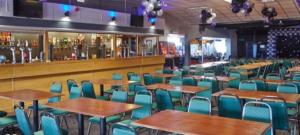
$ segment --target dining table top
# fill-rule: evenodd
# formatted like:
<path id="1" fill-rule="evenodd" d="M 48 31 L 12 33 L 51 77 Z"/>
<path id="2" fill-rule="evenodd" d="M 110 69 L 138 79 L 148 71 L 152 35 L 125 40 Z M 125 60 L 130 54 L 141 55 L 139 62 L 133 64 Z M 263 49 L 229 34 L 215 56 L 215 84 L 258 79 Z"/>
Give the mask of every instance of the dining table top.
<path id="1" fill-rule="evenodd" d="M 290 68 L 286 71 L 291 72 L 299 72 L 300 70 L 300 66 L 296 66 L 291 68 Z"/>
<path id="2" fill-rule="evenodd" d="M 82 98 L 64 100 L 59 102 L 46 104 L 47 107 L 58 109 L 80 114 L 97 117 L 104 118 L 118 114 L 128 112 L 132 110 L 140 108 L 140 106 L 134 104 L 122 103 L 110 101 L 106 101 L 89 98 L 88 98 L 80 97 Z"/>
<path id="3" fill-rule="evenodd" d="M 219 76 L 211 77 L 201 76 L 193 75 L 189 75 L 186 77 L 191 77 L 197 80 L 208 79 L 216 79 L 217 81 L 228 82 L 232 80 L 237 79 L 237 78 L 225 76 Z"/>
<path id="4" fill-rule="evenodd" d="M 175 86 L 170 84 L 158 83 L 156 84 L 152 84 L 147 86 L 146 85 L 147 89 L 151 90 L 162 89 L 169 91 L 175 91 L 191 94 L 195 94 L 197 93 L 208 89 L 207 87 L 193 86 L 189 86 L 185 85 L 181 86 Z"/>
<path id="5" fill-rule="evenodd" d="M 119 80 L 105 79 L 98 79 L 91 81 L 96 84 L 111 85 L 126 85 L 134 83 L 137 83 L 137 81 L 125 80 L 127 81 L 123 80 Z"/>
<path id="6" fill-rule="evenodd" d="M 230 62 L 226 61 L 216 61 L 214 62 L 207 62 L 200 64 L 191 65 L 190 67 L 193 68 L 208 68 L 217 66 L 227 64 Z"/>
<path id="7" fill-rule="evenodd" d="M 29 101 L 40 100 L 50 98 L 52 97 L 63 96 L 62 94 L 55 94 L 53 93 L 40 90 L 30 89 L 19 89 L 21 90 L 8 91 L 4 92 L 0 92 L 0 98 L 7 99 L 9 99 L 21 101 Z"/>
<path id="8" fill-rule="evenodd" d="M 181 134 L 198 135 L 216 135 L 221 133 L 223 135 L 246 135 L 263 134 L 272 126 L 267 123 L 256 122 L 237 119 L 227 118 L 223 117 L 206 115 L 189 113 L 190 112 L 184 112 L 172 110 L 166 110 L 153 114 L 152 116 L 139 120 L 133 122 L 134 125 L 140 126 L 152 129 L 160 130 L 170 132 Z"/>
<path id="9" fill-rule="evenodd" d="M 259 100 L 265 97 L 276 97 L 283 98 L 286 102 L 293 103 L 297 103 L 300 99 L 300 94 L 290 94 L 274 92 L 264 91 L 249 91 L 241 90 L 233 88 L 225 88 L 224 90 L 217 92 L 212 95 L 215 97 L 217 97 L 223 94 L 228 94 L 235 95 L 242 99 L 248 99 Z"/>
<path id="10" fill-rule="evenodd" d="M 239 69 L 250 70 L 257 69 L 258 68 L 267 66 L 273 64 L 271 61 L 266 61 L 264 62 L 259 62 L 247 64 L 234 67 L 231 67 L 231 69 Z"/>
<path id="11" fill-rule="evenodd" d="M 177 76 L 174 74 L 170 74 L 158 73 L 157 73 L 150 74 L 154 77 L 158 77 L 165 78 L 171 78 Z"/>

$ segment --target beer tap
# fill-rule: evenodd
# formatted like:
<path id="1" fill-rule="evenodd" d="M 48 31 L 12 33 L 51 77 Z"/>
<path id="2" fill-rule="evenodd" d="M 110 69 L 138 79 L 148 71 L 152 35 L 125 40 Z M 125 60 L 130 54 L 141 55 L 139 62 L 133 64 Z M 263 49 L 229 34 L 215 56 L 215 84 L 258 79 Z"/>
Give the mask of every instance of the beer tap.
<path id="1" fill-rule="evenodd" d="M 24 52 L 25 48 L 23 43 L 22 45 L 20 40 L 18 40 L 18 42 L 17 46 L 20 46 L 19 50 L 21 51 L 21 64 L 24 64 L 25 63 Z"/>
<path id="2" fill-rule="evenodd" d="M 29 45 L 29 43 L 27 39 L 25 42 L 25 46 L 26 46 L 29 53 L 29 63 L 32 63 L 32 49 Z"/>
<path id="3" fill-rule="evenodd" d="M 16 49 L 14 45 L 14 41 L 15 42 L 13 38 L 12 38 L 10 42 L 10 49 L 12 52 L 12 64 L 16 64 L 16 60 L 15 49 Z"/>

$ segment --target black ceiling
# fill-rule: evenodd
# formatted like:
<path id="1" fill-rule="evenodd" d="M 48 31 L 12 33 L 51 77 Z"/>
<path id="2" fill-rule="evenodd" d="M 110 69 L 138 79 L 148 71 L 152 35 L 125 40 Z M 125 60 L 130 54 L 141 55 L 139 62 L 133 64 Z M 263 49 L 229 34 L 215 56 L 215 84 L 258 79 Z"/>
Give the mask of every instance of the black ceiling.
<path id="1" fill-rule="evenodd" d="M 140 6 L 141 0 L 85 0 L 85 3 L 77 2 L 77 0 L 46 0 L 49 2 L 67 4 L 74 5 L 84 7 L 100 9 L 109 10 L 113 10 L 121 12 L 133 13 L 133 8 Z"/>

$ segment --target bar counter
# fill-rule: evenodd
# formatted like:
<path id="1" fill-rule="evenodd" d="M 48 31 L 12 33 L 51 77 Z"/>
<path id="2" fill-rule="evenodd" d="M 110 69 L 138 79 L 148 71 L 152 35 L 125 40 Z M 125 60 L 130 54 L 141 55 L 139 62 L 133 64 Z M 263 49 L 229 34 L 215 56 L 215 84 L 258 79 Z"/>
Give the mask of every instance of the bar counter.
<path id="1" fill-rule="evenodd" d="M 117 58 L 107 59 L 76 60 L 64 61 L 49 62 L 45 62 L 26 64 L 6 64 L 0 65 L 0 92 L 16 90 L 21 89 L 32 88 L 41 90 L 45 91 L 49 91 L 50 86 L 51 82 L 56 81 L 62 82 L 64 98 L 68 98 L 68 92 L 66 84 L 67 79 L 74 79 L 79 83 L 83 80 L 93 80 L 103 78 L 111 78 L 113 73 L 121 73 L 125 81 L 127 78 L 127 72 L 135 72 L 140 74 L 149 72 L 150 73 L 154 72 L 157 69 L 162 69 L 165 62 L 165 56 L 147 56 L 145 57 Z M 0 110 L 11 111 L 13 110 L 13 101 L 5 100 L 0 99 Z M 99 86 L 95 85 L 95 92 L 99 95 Z"/>

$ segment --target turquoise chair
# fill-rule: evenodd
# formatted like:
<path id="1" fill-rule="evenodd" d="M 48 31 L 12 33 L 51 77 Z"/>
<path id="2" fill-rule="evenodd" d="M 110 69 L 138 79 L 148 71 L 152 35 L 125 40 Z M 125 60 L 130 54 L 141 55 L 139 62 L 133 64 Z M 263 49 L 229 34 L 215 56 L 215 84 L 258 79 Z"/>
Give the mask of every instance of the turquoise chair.
<path id="1" fill-rule="evenodd" d="M 300 74 L 297 74 L 293 75 L 293 76 L 292 80 L 295 81 L 300 81 Z"/>
<path id="2" fill-rule="evenodd" d="M 105 94 L 111 95 L 113 92 L 114 91 L 122 90 L 122 85 L 111 85 L 111 88 L 107 90 L 104 91 Z M 113 73 L 112 78 L 112 80 L 123 80 L 123 76 L 121 74 L 117 73 Z"/>
<path id="3" fill-rule="evenodd" d="M 279 74 L 275 73 L 269 73 L 268 75 L 267 73 L 266 79 L 269 80 L 281 80 L 281 78 Z M 277 86 L 277 84 L 269 83 L 267 85 L 267 90 L 269 91 L 273 91 L 274 93 L 277 89 L 278 84 Z"/>
<path id="4" fill-rule="evenodd" d="M 30 123 L 28 116 L 24 110 L 22 109 L 17 108 L 16 110 L 15 108 L 17 122 L 18 124 L 18 126 L 21 131 L 23 135 L 43 135 L 43 131 L 40 131 L 34 132 L 31 124 Z"/>
<path id="5" fill-rule="evenodd" d="M 109 97 L 105 96 L 96 96 L 93 85 L 91 82 L 92 81 L 83 81 L 81 82 L 82 96 L 88 98 L 92 98 L 102 100 L 109 100 Z"/>
<path id="6" fill-rule="evenodd" d="M 150 85 L 154 83 L 153 80 L 153 78 L 151 74 L 146 73 L 144 74 L 143 75 L 144 85 Z"/>
<path id="7" fill-rule="evenodd" d="M 78 87 L 77 82 L 76 81 L 72 79 L 68 79 L 67 82 L 68 93 L 69 91 L 70 93 L 71 88 L 74 87 Z"/>
<path id="8" fill-rule="evenodd" d="M 239 89 L 240 79 L 238 78 L 231 80 L 228 82 L 228 87 L 231 88 Z"/>
<path id="9" fill-rule="evenodd" d="M 184 77 L 182 80 L 183 85 L 193 86 L 197 86 L 197 81 L 191 77 Z"/>
<path id="10" fill-rule="evenodd" d="M 284 83 L 286 84 L 282 84 L 278 85 L 277 90 L 277 92 L 281 93 L 294 94 L 298 94 L 298 89 L 297 85 L 290 83 Z"/>
<path id="11" fill-rule="evenodd" d="M 271 107 L 272 111 L 273 126 L 274 132 L 277 130 L 282 130 L 289 131 L 290 129 L 289 124 L 289 120 L 288 115 L 286 102 L 283 98 L 271 96 L 262 98 L 261 101 L 266 103 Z M 296 129 L 295 127 L 294 129 Z M 296 124 L 295 125 L 296 127 Z"/>
<path id="12" fill-rule="evenodd" d="M 121 91 L 114 91 L 112 95 L 112 101 L 116 102 L 125 103 L 128 101 L 128 97 L 127 92 Z M 110 123 L 113 123 L 121 120 L 122 119 L 122 115 L 121 114 L 117 114 L 119 115 L 110 116 L 106 118 L 106 123 L 108 123 L 108 127 Z M 90 132 L 92 124 L 100 124 L 101 121 L 100 118 L 96 117 L 91 117 L 90 119 L 89 117 L 89 122 L 87 134 L 88 135 L 90 134 Z"/>
<path id="13" fill-rule="evenodd" d="M 152 96 L 151 92 L 147 91 L 141 91 L 143 92 L 139 92 L 135 95 L 134 104 L 141 106 L 143 107 L 136 109 L 132 111 L 131 119 L 125 120 L 124 120 L 118 123 L 126 124 L 124 125 L 130 126 L 135 129 L 139 128 L 141 128 L 132 124 L 133 121 L 145 118 L 151 116 L 152 110 Z"/>
<path id="14" fill-rule="evenodd" d="M 2 135 L 3 134 L 4 135 L 5 134 L 5 130 L 4 132 L 5 128 L 7 128 L 8 126 L 8 128 L 18 123 L 17 122 L 16 116 L 4 116 L 0 118 L 0 134 Z"/>
<path id="15" fill-rule="evenodd" d="M 132 75 L 138 75 L 136 73 L 132 72 L 127 72 L 127 78 L 129 81 Z"/>
<path id="16" fill-rule="evenodd" d="M 207 81 L 204 80 L 200 81 L 199 81 L 197 85 L 200 87 L 207 87 L 207 90 L 206 90 L 196 93 L 196 96 L 205 97 L 211 99 L 212 97 L 212 85 L 213 85 L 211 81 Z"/>
<path id="17" fill-rule="evenodd" d="M 119 123 L 117 124 L 113 124 L 112 129 L 112 135 L 137 135 L 136 131 L 132 127 Z"/>
<path id="18" fill-rule="evenodd" d="M 163 72 L 163 74 L 173 74 L 173 70 L 168 69 L 164 69 Z"/>
<path id="19" fill-rule="evenodd" d="M 68 131 L 61 129 L 56 120 L 57 119 L 47 116 L 42 116 L 41 121 L 43 134 L 46 135 L 68 135 Z"/>
<path id="20" fill-rule="evenodd" d="M 215 77 L 215 75 L 216 77 L 215 72 L 211 71 L 206 71 L 208 72 L 204 72 L 204 76 L 207 77 Z"/>
<path id="21" fill-rule="evenodd" d="M 62 84 L 59 82 L 53 82 L 50 87 L 50 92 L 56 94 L 61 94 L 62 92 Z M 48 103 L 53 103 L 58 102 L 62 99 L 61 98 L 60 96 L 56 97 L 53 97 L 48 99 Z M 41 111 L 51 109 L 43 105 L 38 105 L 38 110 Z M 29 117 L 30 117 L 33 110 L 33 106 L 32 105 L 28 107 L 29 111 Z"/>
<path id="22" fill-rule="evenodd" d="M 177 77 L 182 78 L 183 76 L 183 72 L 178 70 L 174 71 L 173 70 L 173 74 Z"/>
<path id="23" fill-rule="evenodd" d="M 154 71 L 156 72 L 154 73 L 159 74 L 163 74 L 163 70 L 159 69 L 158 69 Z"/>
<path id="24" fill-rule="evenodd" d="M 166 110 L 168 109 L 172 110 L 187 111 L 187 108 L 182 106 L 174 106 L 172 100 L 172 99 L 168 91 L 160 89 L 158 89 L 155 91 L 157 106 L 157 110 L 160 111 Z"/>
<path id="25" fill-rule="evenodd" d="M 211 103 L 210 99 L 204 97 L 200 97 L 194 96 L 196 97 L 192 97 L 189 103 L 188 110 L 188 112 L 199 114 L 203 114 L 210 115 L 211 113 Z"/>
<path id="26" fill-rule="evenodd" d="M 242 119 L 244 120 L 255 121 L 260 122 L 273 124 L 273 122 L 272 118 L 273 118 L 272 114 L 272 110 L 270 105 L 266 103 L 262 102 L 254 101 L 250 101 L 245 104 L 243 108 Z M 265 135 L 273 135 L 273 127 L 270 128 Z"/>
<path id="27" fill-rule="evenodd" d="M 262 80 L 251 80 L 255 82 L 257 86 L 257 90 L 260 91 L 266 91 L 267 90 L 266 85 L 266 83 Z"/>
<path id="28" fill-rule="evenodd" d="M 0 111 L 0 118 L 6 116 L 7 114 L 8 113 L 4 111 Z"/>
<path id="29" fill-rule="evenodd" d="M 141 83 L 141 77 L 138 75 L 131 75 L 130 80 L 131 81 L 137 81 L 134 83 L 132 83 L 128 85 L 128 95 L 129 97 L 133 97 L 135 94 L 135 87 L 136 85 L 140 85 Z"/>
<path id="30" fill-rule="evenodd" d="M 80 97 L 81 97 L 82 91 L 81 93 L 81 88 L 79 87 L 75 87 L 73 86 L 70 91 L 69 98 L 70 99 L 76 99 Z"/>
<path id="31" fill-rule="evenodd" d="M 148 91 L 146 86 L 139 84 L 137 86 L 136 84 L 134 89 L 135 93 L 142 91 Z"/>
<path id="32" fill-rule="evenodd" d="M 177 103 L 175 102 L 180 102 L 180 104 L 182 99 L 183 95 L 182 97 L 182 92 L 174 91 L 170 91 L 171 96 L 172 98 L 172 102 Z M 183 81 L 180 79 L 176 79 L 178 80 L 171 79 L 169 82 L 170 85 L 177 86 L 182 86 L 183 85 Z"/>
<path id="33" fill-rule="evenodd" d="M 257 89 L 257 87 L 256 82 L 249 80 L 245 81 L 240 82 L 239 86 L 239 90 L 248 91 L 256 91 Z"/>
<path id="34" fill-rule="evenodd" d="M 238 96 L 229 94 L 220 94 L 218 98 L 218 112 L 219 116 L 224 117 L 240 119 L 242 118 L 242 103 Z"/>
<path id="35" fill-rule="evenodd" d="M 154 76 L 153 78 L 153 82 L 154 84 L 157 83 L 164 83 L 163 78 L 158 76 Z"/>

